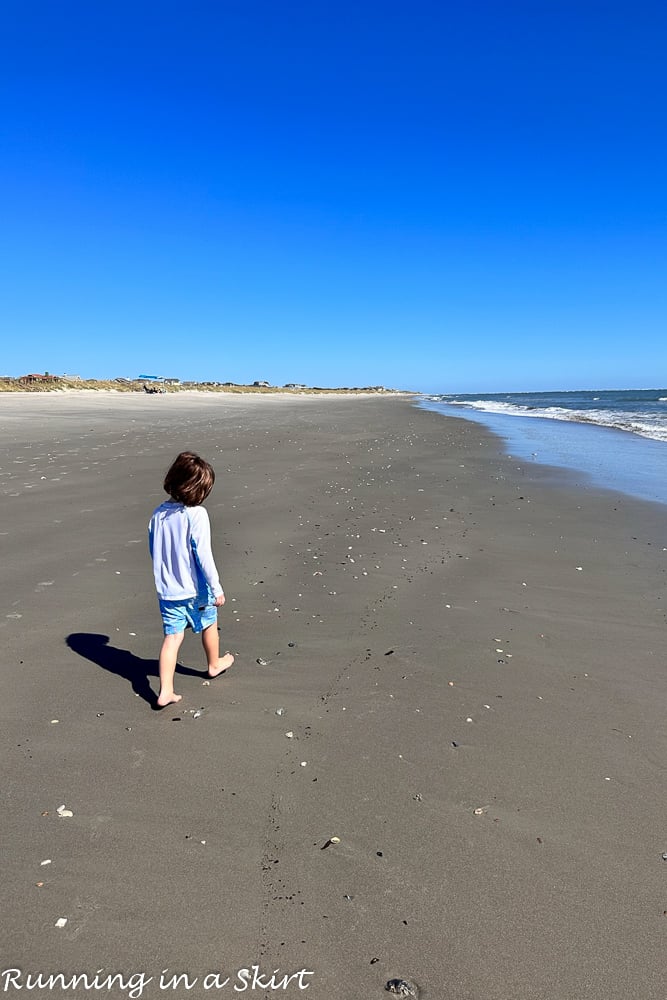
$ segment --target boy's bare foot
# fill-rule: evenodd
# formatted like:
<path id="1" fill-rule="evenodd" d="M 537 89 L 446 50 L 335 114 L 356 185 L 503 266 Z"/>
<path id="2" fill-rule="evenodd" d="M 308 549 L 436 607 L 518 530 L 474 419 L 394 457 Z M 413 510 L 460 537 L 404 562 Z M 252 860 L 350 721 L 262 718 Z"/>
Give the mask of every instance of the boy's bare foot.
<path id="1" fill-rule="evenodd" d="M 223 656 L 218 658 L 217 666 L 213 668 L 209 666 L 208 671 L 208 675 L 210 678 L 214 678 L 227 671 L 231 667 L 234 662 L 234 657 L 230 652 L 226 652 Z"/>
<path id="2" fill-rule="evenodd" d="M 182 696 L 172 692 L 170 695 L 160 693 L 157 699 L 157 703 L 158 707 L 163 708 L 170 704 L 180 702 Z"/>

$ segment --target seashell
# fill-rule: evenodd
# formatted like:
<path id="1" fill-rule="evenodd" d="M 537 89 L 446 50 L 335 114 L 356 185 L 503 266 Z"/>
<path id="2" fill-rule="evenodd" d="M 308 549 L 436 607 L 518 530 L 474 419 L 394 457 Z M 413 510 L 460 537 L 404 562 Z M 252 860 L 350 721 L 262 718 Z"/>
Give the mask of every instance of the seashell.
<path id="1" fill-rule="evenodd" d="M 65 805 L 62 805 L 56 810 L 59 817 L 64 818 L 68 818 L 73 817 L 73 812 L 65 807 Z"/>
<path id="2" fill-rule="evenodd" d="M 419 990 L 415 983 L 403 979 L 396 978 L 388 981 L 385 987 L 385 991 L 404 997 L 409 997 L 418 998 L 419 994 Z"/>
<path id="3" fill-rule="evenodd" d="M 56 921 L 55 926 L 55 927 L 60 928 L 64 928 L 68 922 L 67 918 L 61 917 Z"/>

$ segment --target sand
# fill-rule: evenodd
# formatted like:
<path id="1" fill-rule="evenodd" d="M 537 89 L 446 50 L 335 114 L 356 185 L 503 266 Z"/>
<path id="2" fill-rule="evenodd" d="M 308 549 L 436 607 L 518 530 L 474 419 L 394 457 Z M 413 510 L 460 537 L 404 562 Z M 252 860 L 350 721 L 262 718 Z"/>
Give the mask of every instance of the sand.
<path id="1" fill-rule="evenodd" d="M 1 608 L 4 767 L 2 968 L 22 971 L 0 977 L 0 991 L 43 997 L 107 996 L 180 997 L 305 995 L 329 1000 L 380 997 L 393 976 L 413 980 L 431 1000 L 663 999 L 667 892 L 665 768 L 667 509 L 576 485 L 566 475 L 503 457 L 499 441 L 474 424 L 423 411 L 401 398 L 142 396 L 106 394 L 0 398 Z M 187 446 L 213 462 L 218 480 L 209 502 L 215 554 L 228 598 L 220 617 L 222 644 L 238 657 L 230 674 L 206 685 L 200 642 L 186 635 L 176 682 L 182 704 L 154 712 L 160 627 L 146 546 L 147 518 L 163 497 L 160 480 L 173 457 Z M 111 990 L 27 988 L 27 973 L 98 972 L 122 975 Z M 168 990 L 172 974 L 190 976 Z"/>

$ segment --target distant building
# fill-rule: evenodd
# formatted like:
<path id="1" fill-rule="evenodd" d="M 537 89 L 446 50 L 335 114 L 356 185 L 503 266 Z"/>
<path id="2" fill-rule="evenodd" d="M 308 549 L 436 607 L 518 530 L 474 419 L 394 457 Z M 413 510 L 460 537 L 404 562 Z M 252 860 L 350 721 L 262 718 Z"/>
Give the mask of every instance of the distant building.
<path id="1" fill-rule="evenodd" d="M 289 383 L 284 385 L 284 388 L 293 389 L 306 389 L 308 385 L 302 384 L 293 383 Z"/>
<path id="2" fill-rule="evenodd" d="M 270 387 L 270 383 L 267 381 L 263 380 L 253 381 L 253 386 L 256 387 Z"/>

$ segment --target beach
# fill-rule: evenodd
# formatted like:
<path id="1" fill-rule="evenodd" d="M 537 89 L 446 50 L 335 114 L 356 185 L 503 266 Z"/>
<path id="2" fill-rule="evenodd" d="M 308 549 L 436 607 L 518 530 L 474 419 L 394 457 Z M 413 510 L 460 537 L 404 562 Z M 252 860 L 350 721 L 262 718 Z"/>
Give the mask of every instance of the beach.
<path id="1" fill-rule="evenodd" d="M 0 477 L 2 580 L 4 819 L 3 961 L 0 990 L 17 994 L 27 974 L 119 974 L 111 990 L 43 986 L 33 996 L 298 996 L 336 1000 L 382 997 L 391 978 L 413 982 L 429 1000 L 661 1000 L 665 997 L 663 944 L 667 923 L 667 831 L 664 820 L 667 676 L 667 506 L 643 502 L 504 455 L 499 439 L 477 424 L 420 409 L 407 398 L 76 394 L 0 398 Z M 221 646 L 237 656 L 230 674 L 206 684 L 199 638 L 186 635 L 176 679 L 182 703 L 154 712 L 161 629 L 147 549 L 146 527 L 170 462 L 180 450 L 195 449 L 213 464 L 218 478 L 208 501 L 214 552 L 228 600 L 220 612 Z"/>

